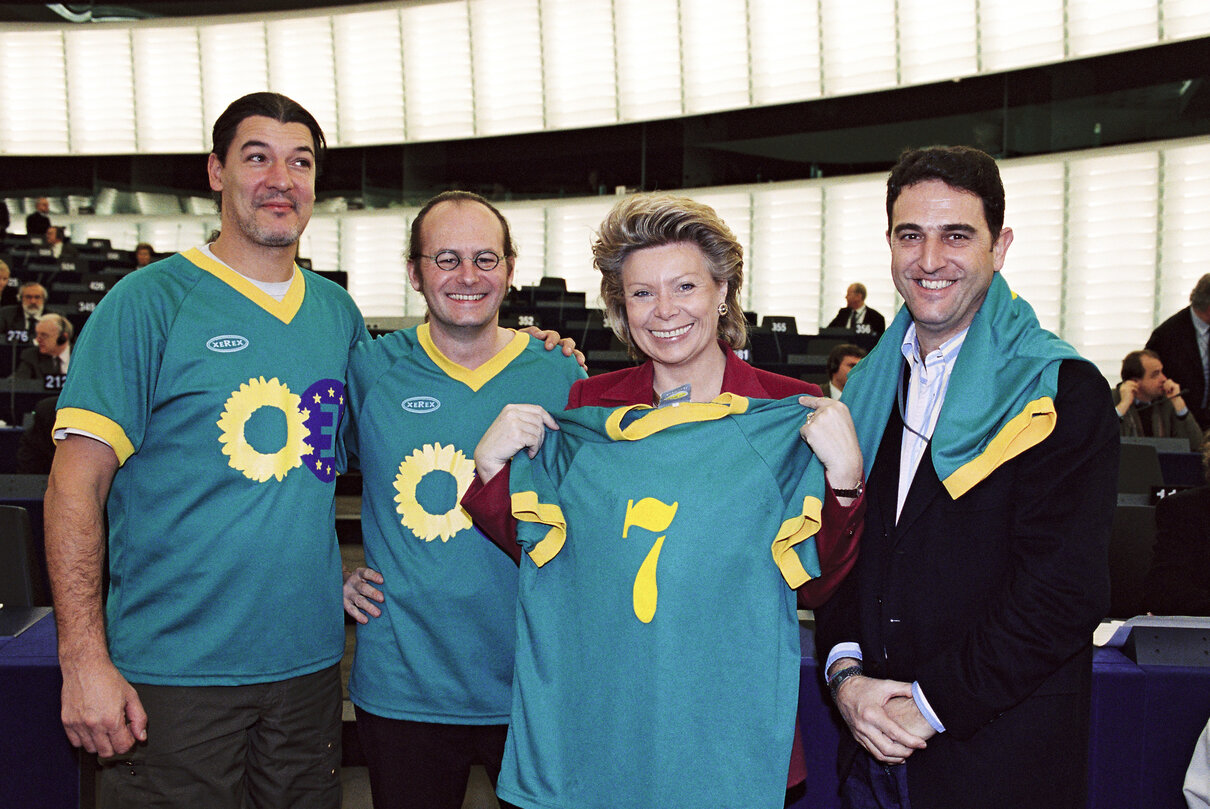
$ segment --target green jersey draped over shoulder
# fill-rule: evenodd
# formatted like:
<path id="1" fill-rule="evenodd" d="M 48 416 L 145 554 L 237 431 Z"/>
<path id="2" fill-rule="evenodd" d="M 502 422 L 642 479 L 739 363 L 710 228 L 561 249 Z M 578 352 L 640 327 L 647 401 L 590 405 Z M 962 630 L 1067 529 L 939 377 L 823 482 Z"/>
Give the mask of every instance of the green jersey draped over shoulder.
<path id="1" fill-rule="evenodd" d="M 334 528 L 334 480 L 344 454 L 337 436 L 344 408 L 344 380 L 350 348 L 368 337 L 363 318 L 344 288 L 297 267 L 286 296 L 279 302 L 224 265 L 193 248 L 124 277 L 102 300 L 82 331 L 59 403 L 56 429 L 79 430 L 101 438 L 113 448 L 120 463 L 108 499 L 110 582 L 107 631 L 113 664 L 132 682 L 172 685 L 232 685 L 274 681 L 317 671 L 340 660 L 344 645 L 340 586 L 341 568 Z"/>
<path id="2" fill-rule="evenodd" d="M 801 651 L 793 588 L 820 573 L 815 545 L 824 491 L 823 468 L 797 433 L 808 411 L 795 398 L 756 401 L 726 393 L 710 403 L 684 403 L 666 407 L 580 408 L 558 414 L 559 431 L 548 431 L 542 450 L 532 461 L 522 452 L 512 462 L 510 483 L 519 541 L 527 552 L 520 571 L 517 654 L 511 725 L 497 794 L 521 807 L 781 807 L 784 799 L 797 700 Z"/>
<path id="3" fill-rule="evenodd" d="M 490 360 L 472 371 L 447 359 L 430 339 L 427 323 L 413 329 L 395 332 L 358 347 L 350 361 L 348 449 L 363 474 L 362 530 L 367 565 L 384 576 L 382 614 L 357 627 L 357 647 L 349 685 L 350 697 L 359 707 L 382 717 L 443 724 L 504 724 L 508 722 L 515 639 L 516 564 L 476 529 L 459 503 L 474 475 L 473 449 L 506 403 L 536 403 L 555 413 L 563 407 L 572 383 L 584 375 L 576 361 L 520 332 Z"/>

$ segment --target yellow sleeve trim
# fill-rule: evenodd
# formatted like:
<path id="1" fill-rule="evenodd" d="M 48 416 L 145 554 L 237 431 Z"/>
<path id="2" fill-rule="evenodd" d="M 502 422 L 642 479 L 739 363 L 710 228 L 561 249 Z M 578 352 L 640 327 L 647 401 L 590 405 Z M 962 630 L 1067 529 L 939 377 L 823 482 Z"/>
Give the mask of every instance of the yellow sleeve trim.
<path id="1" fill-rule="evenodd" d="M 1027 404 L 1023 411 L 1006 423 L 981 454 L 960 467 L 942 482 L 952 498 L 957 499 L 987 477 L 1001 465 L 1043 441 L 1054 429 L 1057 419 L 1054 402 L 1050 397 L 1043 397 Z"/>
<path id="2" fill-rule="evenodd" d="M 70 428 L 81 430 L 97 436 L 110 445 L 117 457 L 120 467 L 135 451 L 133 445 L 121 427 L 111 419 L 91 411 L 68 407 L 57 411 L 54 431 Z"/>
<path id="3" fill-rule="evenodd" d="M 822 504 L 820 500 L 812 496 L 806 496 L 804 500 L 801 514 L 783 522 L 772 544 L 772 552 L 773 558 L 788 585 L 792 588 L 797 588 L 812 578 L 805 569 L 797 553 L 793 550 L 795 546 L 818 533 L 821 525 Z"/>
<path id="4" fill-rule="evenodd" d="M 536 493 L 532 491 L 515 492 L 510 499 L 513 516 L 520 521 L 548 525 L 550 528 L 544 538 L 538 542 L 532 550 L 528 552 L 530 557 L 538 567 L 542 567 L 559 553 L 565 543 L 566 535 L 566 521 L 560 508 L 556 505 L 539 502 Z"/>
<path id="5" fill-rule="evenodd" d="M 489 360 L 475 369 L 468 369 L 445 356 L 432 340 L 429 324 L 426 322 L 417 327 L 417 339 L 422 348 L 432 361 L 450 378 L 463 383 L 476 392 L 506 368 L 509 364 L 523 353 L 531 339 L 527 333 L 515 332 L 509 343 Z"/>
<path id="6" fill-rule="evenodd" d="M 729 415 L 745 413 L 750 401 L 745 397 L 725 392 L 708 403 L 687 402 L 654 409 L 648 405 L 632 405 L 616 409 L 606 420 L 606 433 L 612 440 L 640 440 L 670 427 L 686 423 L 718 420 Z M 621 425 L 626 415 L 635 410 L 649 410 L 654 411 L 635 420 L 624 429 Z"/>

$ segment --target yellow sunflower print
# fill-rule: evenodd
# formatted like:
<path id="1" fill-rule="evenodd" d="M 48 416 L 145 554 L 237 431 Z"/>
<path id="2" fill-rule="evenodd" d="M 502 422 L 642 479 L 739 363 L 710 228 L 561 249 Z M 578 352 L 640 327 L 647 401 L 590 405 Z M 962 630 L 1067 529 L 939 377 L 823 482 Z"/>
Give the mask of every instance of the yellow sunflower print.
<path id="1" fill-rule="evenodd" d="M 308 450 L 305 440 L 311 432 L 305 425 L 306 415 L 300 408 L 301 399 L 275 378 L 268 381 L 261 377 L 250 379 L 228 398 L 222 415 L 217 424 L 221 431 L 219 441 L 223 444 L 222 452 L 229 456 L 229 465 L 253 481 L 266 482 L 271 476 L 281 482 L 290 469 L 300 466 L 302 457 Z M 261 407 L 271 407 L 280 410 L 285 417 L 287 434 L 284 446 L 274 453 L 261 453 L 251 446 L 246 439 L 245 430 L 249 418 Z"/>
<path id="2" fill-rule="evenodd" d="M 412 452 L 400 465 L 394 486 L 398 493 L 395 498 L 402 524 L 426 542 L 440 538 L 444 543 L 461 531 L 471 527 L 472 520 L 458 502 L 469 487 L 474 473 L 474 463 L 455 447 L 438 444 L 427 444 Z M 443 514 L 429 514 L 417 500 L 415 491 L 422 479 L 432 471 L 444 471 L 453 476 L 458 487 L 454 506 Z"/>

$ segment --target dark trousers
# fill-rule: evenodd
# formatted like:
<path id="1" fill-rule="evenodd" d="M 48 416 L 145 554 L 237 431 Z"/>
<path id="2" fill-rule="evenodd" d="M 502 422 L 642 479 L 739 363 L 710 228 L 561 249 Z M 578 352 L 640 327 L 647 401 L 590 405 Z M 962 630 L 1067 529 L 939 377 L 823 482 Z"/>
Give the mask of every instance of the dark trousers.
<path id="1" fill-rule="evenodd" d="M 885 765 L 875 759 L 862 749 L 857 755 L 841 788 L 842 809 L 911 809 L 908 793 L 906 765 Z"/>
<path id="2" fill-rule="evenodd" d="M 465 797 L 470 768 L 477 764 L 484 766 L 494 788 L 500 771 L 508 725 L 456 725 L 418 722 L 381 717 L 356 707 L 358 733 L 368 766 L 374 809 L 460 809 Z"/>
<path id="3" fill-rule="evenodd" d="M 133 684 L 148 715 L 148 741 L 119 756 L 102 760 L 98 803 L 101 809 L 150 808 L 190 809 L 339 809 L 341 800 L 341 685 L 338 665 L 318 672 L 277 682 L 236 686 L 165 686 Z"/>

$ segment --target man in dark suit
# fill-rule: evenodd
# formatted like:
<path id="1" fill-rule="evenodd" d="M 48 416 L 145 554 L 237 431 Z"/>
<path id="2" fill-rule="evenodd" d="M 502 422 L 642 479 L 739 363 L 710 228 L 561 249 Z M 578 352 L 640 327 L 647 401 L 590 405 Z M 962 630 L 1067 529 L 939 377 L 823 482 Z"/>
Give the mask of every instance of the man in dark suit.
<path id="1" fill-rule="evenodd" d="M 45 243 L 51 249 L 54 259 L 61 262 L 74 262 L 78 257 L 78 249 L 73 243 L 64 240 L 62 228 L 52 225 L 45 230 Z"/>
<path id="2" fill-rule="evenodd" d="M 29 342 L 33 340 L 34 328 L 37 321 L 44 313 L 47 294 L 46 290 L 40 283 L 28 282 L 21 285 L 18 290 L 19 303 L 0 308 L 0 331 L 7 334 L 17 332 L 27 335 L 21 341 Z"/>
<path id="3" fill-rule="evenodd" d="M 866 287 L 860 283 L 853 283 L 846 290 L 846 307 L 839 310 L 835 318 L 829 323 L 828 328 L 847 328 L 859 333 L 865 333 L 880 335 L 885 331 L 885 320 L 882 314 L 865 305 L 867 293 Z"/>
<path id="4" fill-rule="evenodd" d="M 1107 382 L 1075 349 L 1041 329 L 1029 304 L 1013 296 L 1000 273 L 1013 234 L 1003 226 L 1004 191 L 994 159 L 982 152 L 963 147 L 939 147 L 905 152 L 888 179 L 887 203 L 893 279 L 906 303 L 879 344 L 852 372 L 844 391 L 862 442 L 868 485 L 865 529 L 857 565 L 835 597 L 817 612 L 817 639 L 831 690 L 850 733 L 841 733 L 842 798 L 846 807 L 1081 807 L 1085 802 L 1093 630 L 1109 607 L 1107 549 L 1115 502 L 1118 438 Z"/>
<path id="5" fill-rule="evenodd" d="M 35 204 L 35 211 L 30 213 L 26 218 L 26 231 L 27 235 L 40 237 L 45 235 L 46 230 L 50 225 L 50 221 L 48 216 L 49 210 L 49 200 L 45 197 L 40 197 Z"/>
<path id="6" fill-rule="evenodd" d="M 65 317 L 56 313 L 49 313 L 40 318 L 35 328 L 35 336 L 36 346 L 25 349 L 22 353 L 13 374 L 14 378 L 33 379 L 43 379 L 47 376 L 66 375 L 71 353 L 71 342 L 74 330 L 70 321 Z"/>
<path id="7" fill-rule="evenodd" d="M 1180 310 L 1155 328 L 1144 347 L 1158 353 L 1168 374 L 1179 380 L 1187 392 L 1185 399 L 1202 430 L 1210 429 L 1210 306 L 1210 272 L 1199 279 L 1190 295 L 1190 306 Z"/>

